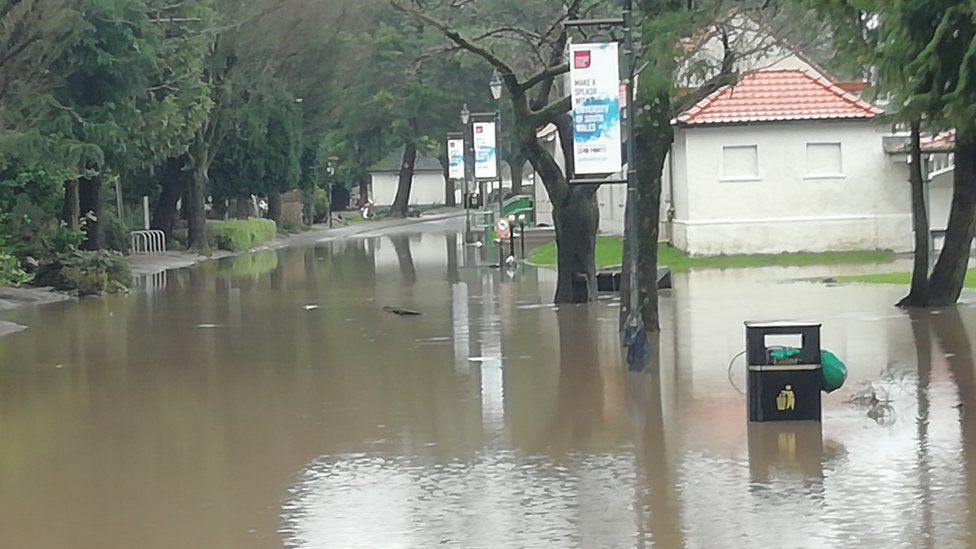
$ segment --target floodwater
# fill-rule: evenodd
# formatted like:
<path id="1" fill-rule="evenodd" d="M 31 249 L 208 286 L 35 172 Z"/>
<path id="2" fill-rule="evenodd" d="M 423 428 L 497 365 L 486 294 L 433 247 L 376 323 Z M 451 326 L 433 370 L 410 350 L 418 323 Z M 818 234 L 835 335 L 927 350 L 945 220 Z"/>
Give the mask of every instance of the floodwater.
<path id="1" fill-rule="evenodd" d="M 893 309 L 900 287 L 833 286 L 801 280 L 880 267 L 780 268 L 680 273 L 662 300 L 663 332 L 654 341 L 654 365 L 645 372 L 627 372 L 618 350 L 615 299 L 557 309 L 548 304 L 555 285 L 552 272 L 524 269 L 513 276 L 482 268 L 451 223 L 428 223 L 408 229 L 211 263 L 146 279 L 144 292 L 6 313 L 2 317 L 30 328 L 0 339 L 0 548 L 128 548 L 641 547 L 970 547 L 976 545 L 976 378 L 974 363 L 975 308 L 908 315 Z M 801 317 L 824 322 L 823 344 L 847 361 L 851 372 L 847 387 L 824 399 L 823 425 L 747 425 L 742 361 L 729 374 L 728 361 L 744 348 L 743 321 Z M 382 312 L 384 305 L 420 310 L 423 316 L 403 317 Z"/>

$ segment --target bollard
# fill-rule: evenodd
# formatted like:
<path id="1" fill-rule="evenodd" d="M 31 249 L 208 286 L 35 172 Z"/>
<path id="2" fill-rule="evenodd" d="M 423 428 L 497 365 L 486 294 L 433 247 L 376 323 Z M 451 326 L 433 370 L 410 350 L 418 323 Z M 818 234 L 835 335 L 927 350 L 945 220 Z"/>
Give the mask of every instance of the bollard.
<path id="1" fill-rule="evenodd" d="M 821 394 L 822 384 L 820 335 L 821 323 L 767 322 L 746 322 L 746 347 L 748 374 L 747 396 L 750 422 L 780 421 L 821 421 Z M 771 345 L 767 342 L 767 336 L 799 336 L 801 343 L 797 349 Z"/>

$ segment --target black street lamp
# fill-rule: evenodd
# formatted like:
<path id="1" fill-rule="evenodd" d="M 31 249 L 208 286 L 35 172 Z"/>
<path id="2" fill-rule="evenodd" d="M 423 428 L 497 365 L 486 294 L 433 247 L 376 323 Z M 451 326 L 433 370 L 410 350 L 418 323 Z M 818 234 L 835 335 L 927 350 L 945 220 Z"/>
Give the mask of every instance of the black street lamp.
<path id="1" fill-rule="evenodd" d="M 470 123 L 472 114 L 465 102 L 460 112 L 460 118 L 464 131 L 463 137 L 464 143 L 464 166 L 465 172 L 463 197 L 465 210 L 465 241 L 468 245 L 472 243 L 470 214 L 471 192 L 474 156 L 473 147 L 473 134 Z"/>

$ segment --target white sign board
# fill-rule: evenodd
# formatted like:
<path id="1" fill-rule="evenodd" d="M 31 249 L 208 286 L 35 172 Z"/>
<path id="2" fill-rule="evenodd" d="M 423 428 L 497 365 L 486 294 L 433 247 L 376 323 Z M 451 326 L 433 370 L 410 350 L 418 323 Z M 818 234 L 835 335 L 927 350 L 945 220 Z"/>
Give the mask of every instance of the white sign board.
<path id="1" fill-rule="evenodd" d="M 622 168 L 620 89 L 618 47 L 617 43 L 599 43 L 595 44 L 575 44 L 571 46 L 571 71 L 574 131 L 575 173 L 581 175 L 610 174 L 620 172 Z"/>
<path id="2" fill-rule="evenodd" d="M 473 142 L 475 157 L 475 177 L 478 179 L 498 179 L 496 156 L 497 155 L 496 146 L 496 133 L 495 124 L 492 120 L 491 122 L 474 122 L 473 127 L 474 138 Z"/>
<path id="3" fill-rule="evenodd" d="M 465 178 L 464 153 L 464 141 L 461 139 L 449 139 L 447 143 L 448 147 L 449 178 L 455 180 L 461 180 Z"/>

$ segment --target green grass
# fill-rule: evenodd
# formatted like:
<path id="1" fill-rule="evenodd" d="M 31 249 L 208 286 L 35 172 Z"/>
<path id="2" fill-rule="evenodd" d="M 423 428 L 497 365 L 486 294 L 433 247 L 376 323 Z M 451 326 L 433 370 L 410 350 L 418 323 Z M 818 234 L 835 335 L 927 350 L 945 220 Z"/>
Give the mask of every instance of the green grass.
<path id="1" fill-rule="evenodd" d="M 765 266 L 795 266 L 874 263 L 889 262 L 895 259 L 895 253 L 883 251 L 765 254 L 755 255 L 726 255 L 694 257 L 674 248 L 662 245 L 659 249 L 659 263 L 676 271 L 697 268 L 741 268 Z M 596 248 L 596 268 L 602 268 L 622 264 L 623 239 L 618 236 L 598 236 Z M 557 249 L 554 241 L 538 248 L 529 256 L 528 263 L 541 267 L 555 267 L 557 259 Z"/>
<path id="2" fill-rule="evenodd" d="M 272 220 L 254 218 L 245 220 L 207 220 L 208 237 L 211 247 L 232 252 L 245 251 L 274 239 L 277 234 L 277 226 Z"/>
<path id="3" fill-rule="evenodd" d="M 893 284 L 905 286 L 910 285 L 911 277 L 910 273 L 882 273 L 880 274 L 874 274 L 837 277 L 838 281 L 845 282 L 877 284 Z M 970 269 L 967 274 L 964 286 L 967 288 L 976 288 L 976 269 Z"/>

